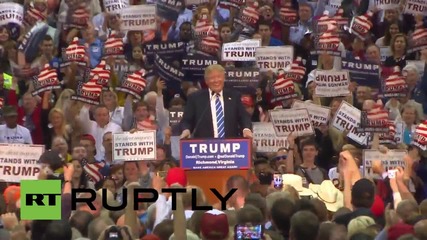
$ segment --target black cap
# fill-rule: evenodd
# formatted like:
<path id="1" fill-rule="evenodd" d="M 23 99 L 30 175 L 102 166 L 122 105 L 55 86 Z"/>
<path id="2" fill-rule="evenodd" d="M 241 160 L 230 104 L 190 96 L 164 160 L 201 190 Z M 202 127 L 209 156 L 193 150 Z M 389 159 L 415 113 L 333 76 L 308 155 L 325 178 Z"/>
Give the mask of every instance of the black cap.
<path id="1" fill-rule="evenodd" d="M 369 180 L 364 178 L 362 178 L 355 183 L 352 189 L 351 194 L 352 199 L 374 199 L 375 195 L 375 187 L 373 183 Z"/>
<path id="2" fill-rule="evenodd" d="M 50 150 L 46 151 L 41 155 L 39 159 L 39 163 L 46 164 L 50 167 L 52 171 L 55 171 L 60 168 L 63 167 L 65 160 L 64 156 L 62 156 L 60 152 L 56 150 Z"/>
<path id="3" fill-rule="evenodd" d="M 16 107 L 12 106 L 4 106 L 2 110 L 4 118 L 5 117 L 18 116 L 17 110 Z"/>

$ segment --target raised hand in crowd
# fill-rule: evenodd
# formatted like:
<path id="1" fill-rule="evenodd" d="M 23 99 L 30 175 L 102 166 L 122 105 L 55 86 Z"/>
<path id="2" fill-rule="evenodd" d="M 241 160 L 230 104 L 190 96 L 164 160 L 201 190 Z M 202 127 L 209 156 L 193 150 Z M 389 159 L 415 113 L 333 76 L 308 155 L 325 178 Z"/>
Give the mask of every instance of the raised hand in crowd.
<path id="1" fill-rule="evenodd" d="M 15 213 L 5 213 L 0 216 L 0 219 L 2 223 L 4 228 L 10 231 L 12 231 L 17 225 L 18 227 L 19 221 Z"/>
<path id="2" fill-rule="evenodd" d="M 391 208 L 391 204 L 387 204 L 386 208 L 385 209 L 385 229 L 388 229 L 398 223 L 400 220 L 395 210 Z"/>
<path id="3" fill-rule="evenodd" d="M 75 172 L 74 165 L 72 163 L 68 163 L 65 167 L 64 165 L 64 180 L 67 181 L 71 181 L 72 177 L 73 179 L 74 170 Z"/>

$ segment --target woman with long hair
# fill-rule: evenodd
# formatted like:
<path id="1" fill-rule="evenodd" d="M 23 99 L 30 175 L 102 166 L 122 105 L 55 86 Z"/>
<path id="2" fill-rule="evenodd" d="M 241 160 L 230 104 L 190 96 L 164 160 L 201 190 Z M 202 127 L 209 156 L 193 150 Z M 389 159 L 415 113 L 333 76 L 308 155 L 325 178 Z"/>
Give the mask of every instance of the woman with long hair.
<path id="1" fill-rule="evenodd" d="M 84 172 L 83 168 L 79 160 L 77 160 L 73 159 L 72 162 L 74 169 L 73 175 L 71 180 L 71 184 L 73 189 L 89 189 L 87 188 L 95 189 L 95 186 L 92 185 L 90 181 L 87 180 L 86 175 Z"/>
<path id="2" fill-rule="evenodd" d="M 57 101 L 54 107 L 55 109 L 59 109 L 63 112 L 64 118 L 70 120 L 67 122 L 72 130 L 70 133 L 70 138 L 71 146 L 73 146 L 79 142 L 80 140 L 79 138 L 82 133 L 81 131 L 81 127 L 79 125 L 79 121 L 74 120 L 79 113 L 81 108 L 82 108 L 83 104 L 82 102 L 72 100 L 71 98 L 75 93 L 75 91 L 71 89 L 64 89 L 59 96 Z"/>
<path id="3" fill-rule="evenodd" d="M 401 111 L 401 119 L 404 125 L 403 142 L 406 144 L 410 144 L 412 140 L 412 135 L 414 131 L 416 126 L 419 122 L 420 120 L 417 112 L 415 107 L 409 104 L 408 105 L 404 105 Z"/>
<path id="4" fill-rule="evenodd" d="M 71 139 L 70 135 L 72 130 L 71 126 L 67 123 L 67 119 L 62 109 L 58 108 L 50 108 L 50 102 L 49 104 L 51 93 L 46 92 L 43 98 L 42 103 L 42 107 L 41 122 L 44 134 L 44 142 L 47 148 L 47 149 L 51 149 L 52 145 L 53 138 L 57 137 L 61 137 L 65 139 L 69 146 L 71 145 Z"/>
<path id="5" fill-rule="evenodd" d="M 71 100 L 71 96 L 75 94 L 75 91 L 71 89 L 64 89 L 59 96 L 56 102 L 55 107 L 56 108 L 61 109 L 64 113 L 68 111 L 69 107 L 72 106 L 73 100 Z"/>
<path id="6" fill-rule="evenodd" d="M 402 32 L 402 29 L 398 22 L 396 21 L 397 22 L 393 22 L 388 25 L 384 36 L 378 39 L 375 43 L 378 47 L 386 47 L 390 46 L 391 41 L 393 37 L 397 34 Z"/>
<path id="7" fill-rule="evenodd" d="M 2 59 L 1 64 L 3 64 L 2 68 L 6 69 L 9 71 L 11 69 L 8 69 L 10 64 L 8 60 L 10 60 L 14 62 L 16 62 L 16 49 L 17 45 L 16 42 L 11 39 L 11 33 L 9 29 L 5 26 L 0 26 L 0 59 Z"/>

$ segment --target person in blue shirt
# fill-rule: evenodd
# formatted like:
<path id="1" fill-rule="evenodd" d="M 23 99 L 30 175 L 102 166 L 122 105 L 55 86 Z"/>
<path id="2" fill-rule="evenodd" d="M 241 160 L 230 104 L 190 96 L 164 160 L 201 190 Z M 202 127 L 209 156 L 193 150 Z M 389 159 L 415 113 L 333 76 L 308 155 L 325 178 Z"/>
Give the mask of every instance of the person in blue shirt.
<path id="1" fill-rule="evenodd" d="M 412 135 L 415 129 L 414 129 L 419 122 L 419 116 L 418 116 L 416 108 L 412 105 L 404 105 L 401 111 L 401 117 L 403 124 L 404 122 L 403 142 L 404 143 L 408 145 L 411 144 L 412 139 Z"/>
<path id="2" fill-rule="evenodd" d="M 98 38 L 97 37 L 94 26 L 91 22 L 89 22 L 86 29 L 81 30 L 81 32 L 83 39 L 81 39 L 81 43 L 86 45 L 87 43 L 90 62 L 90 66 L 91 68 L 95 68 L 100 62 L 103 56 L 103 51 L 104 43 Z"/>
<path id="3" fill-rule="evenodd" d="M 297 26 L 294 26 L 290 27 L 289 34 L 289 41 L 294 44 L 300 44 L 301 41 L 304 37 L 307 32 L 312 31 L 311 27 L 313 14 L 313 8 L 308 3 L 300 2 L 299 4 L 298 11 L 299 21 Z"/>
<path id="4" fill-rule="evenodd" d="M 284 44 L 283 42 L 271 36 L 272 32 L 271 23 L 267 21 L 263 20 L 262 20 L 258 22 L 257 33 L 261 35 L 262 45 L 263 46 L 283 46 Z"/>

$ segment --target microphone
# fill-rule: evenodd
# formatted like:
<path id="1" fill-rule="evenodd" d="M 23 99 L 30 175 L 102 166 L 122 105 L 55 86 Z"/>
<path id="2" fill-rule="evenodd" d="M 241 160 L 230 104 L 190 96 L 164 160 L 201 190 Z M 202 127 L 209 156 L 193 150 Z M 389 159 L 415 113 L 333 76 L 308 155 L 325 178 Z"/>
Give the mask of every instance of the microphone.
<path id="1" fill-rule="evenodd" d="M 200 117 L 196 123 L 195 128 L 194 126 L 193 130 L 190 135 L 190 138 L 193 138 L 194 136 L 194 134 L 198 129 L 202 121 L 202 120 L 208 109 L 210 109 L 210 106 L 213 96 L 215 96 L 216 93 L 212 91 L 210 95 L 210 97 L 208 103 L 205 107 L 205 108 L 202 113 Z"/>

